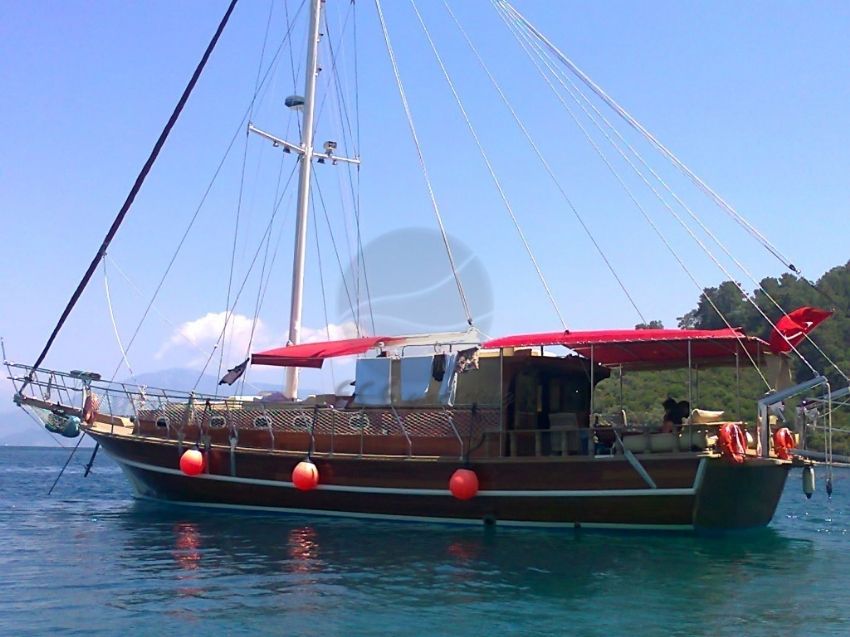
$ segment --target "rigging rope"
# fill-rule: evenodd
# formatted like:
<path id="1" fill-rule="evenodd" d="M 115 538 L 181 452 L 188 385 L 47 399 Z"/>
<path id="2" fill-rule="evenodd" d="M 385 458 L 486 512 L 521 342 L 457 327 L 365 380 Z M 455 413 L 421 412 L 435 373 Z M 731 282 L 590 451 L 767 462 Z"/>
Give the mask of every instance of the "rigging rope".
<path id="1" fill-rule="evenodd" d="M 560 74 L 552 67 L 547 64 L 550 70 L 567 90 L 589 118 L 598 126 L 598 124 L 583 105 L 576 98 L 576 94 L 591 108 L 608 127 L 672 197 L 688 214 L 713 241 L 783 315 L 788 313 L 743 263 L 738 259 L 734 255 L 705 224 L 699 217 L 677 194 L 640 154 L 622 135 L 595 105 L 574 83 L 568 76 Z M 803 336 L 845 380 L 850 380 L 844 372 L 823 350 L 813 339 L 810 334 L 804 332 Z M 767 318 L 754 301 L 742 288 L 738 286 L 743 295 L 768 321 L 775 330 L 775 324 Z M 832 301 L 832 299 L 804 277 L 799 278 Z M 620 148 L 609 138 L 612 144 L 625 159 L 629 161 Z M 573 90 L 563 84 L 564 79 L 568 82 Z M 543 50 L 537 46 L 538 54 Z"/>
<path id="2" fill-rule="evenodd" d="M 324 16 L 324 25 L 326 38 L 322 38 L 328 45 L 331 62 L 331 72 L 326 76 L 325 89 L 322 93 L 316 116 L 316 129 L 321 119 L 330 96 L 336 102 L 337 108 L 335 112 L 339 118 L 338 123 L 342 137 L 343 153 L 348 154 L 347 136 L 345 125 L 341 116 L 342 108 L 340 104 L 340 95 L 341 89 L 338 85 L 337 60 L 335 55 L 326 12 Z M 349 262 L 355 261 L 352 255 L 352 243 L 348 223 L 348 218 L 343 209 L 342 221 L 345 238 L 345 246 L 348 253 Z M 348 21 L 352 10 L 350 5 L 340 32 L 339 43 L 341 47 Z M 349 172 L 352 166 L 348 165 Z M 341 198 L 343 207 L 345 205 Z"/>
<path id="3" fill-rule="evenodd" d="M 127 351 L 129 351 L 147 318 L 163 286 L 211 191 L 217 179 L 219 174 L 248 118 L 259 93 L 255 92 L 232 136 L 225 151 L 210 180 L 198 205 L 195 210 L 164 271 L 127 345 Z M 260 82 L 260 90 L 264 87 L 272 71 L 275 67 L 283 47 L 290 38 L 292 29 L 290 25 L 274 54 Z M 307 0 L 302 0 L 293 20 L 299 15 Z M 120 367 L 122 361 L 119 361 L 111 377 L 113 381 Z"/>
<path id="4" fill-rule="evenodd" d="M 236 253 L 244 186 L 245 170 L 247 160 L 248 138 L 249 133 L 246 129 L 241 169 L 236 213 L 235 218 L 235 226 L 233 238 L 226 300 L 225 309 L 229 308 L 235 262 Z M 221 378 L 225 348 L 223 345 L 219 352 L 219 358 L 217 378 Z M 222 339 L 224 340 L 231 313 L 226 310 L 224 319 Z M 219 385 L 216 383 L 214 396 L 217 396 Z"/>
<path id="5" fill-rule="evenodd" d="M 42 351 L 33 365 L 33 369 L 38 368 L 48 353 L 55 339 L 90 280 L 99 262 L 101 261 L 136 197 L 187 101 L 223 31 L 238 1 L 232 0 L 229 5 L 203 55 L 178 102 L 135 181 L 125 201 L 103 240 L 101 245 L 83 277 L 72 295 Z M 32 380 L 32 371 L 24 380 L 21 390 Z"/>
<path id="6" fill-rule="evenodd" d="M 262 266 L 260 272 L 254 311 L 248 342 L 246 348 L 245 357 L 249 359 L 253 344 L 257 323 L 259 319 L 259 315 L 265 295 L 264 280 L 266 277 L 266 270 L 268 263 L 269 250 L 271 243 L 271 232 L 266 237 Z M 274 195 L 272 200 L 275 210 L 279 207 L 282 196 L 280 188 L 286 154 L 281 155 L 281 163 L 279 171 Z M 284 188 L 283 192 L 285 193 L 291 183 L 298 166 L 298 162 L 293 162 L 293 166 Z M 241 378 L 240 391 L 241 395 L 244 391 L 244 387 L 247 381 L 248 370 L 246 369 Z M 281 230 L 285 222 L 285 217 L 281 222 Z M 269 274 L 271 274 L 271 266 L 269 266 Z M 280 199 L 277 195 L 281 195 Z"/>
<path id="7" fill-rule="evenodd" d="M 64 464 L 56 478 L 48 491 L 47 496 L 51 495 L 54 489 L 63 475 L 68 466 L 73 458 L 77 450 L 82 442 L 85 438 L 85 436 L 81 435 L 71 451 L 68 458 Z"/>
<path id="8" fill-rule="evenodd" d="M 462 102 L 460 97 L 427 27 L 417 7 L 415 0 L 411 0 L 411 4 L 444 76 L 471 135 L 480 153 L 490 175 L 497 189 L 508 214 L 535 269 L 547 296 L 564 330 L 568 328 L 558 305 L 545 278 L 541 268 L 516 217 L 514 210 L 475 129 Z"/>
<path id="9" fill-rule="evenodd" d="M 325 327 L 327 340 L 331 341 L 330 325 L 327 308 L 326 290 L 324 280 L 321 250 L 318 232 L 318 224 L 315 209 L 315 201 L 311 199 L 312 215 L 314 227 L 314 236 L 316 245 L 317 261 L 320 286 Z M 336 380 L 334 372 L 334 362 L 332 358 L 329 362 L 332 386 L 336 389 Z M 360 334 L 358 325 L 358 336 Z"/>
<path id="10" fill-rule="evenodd" d="M 122 355 L 123 360 L 131 376 L 135 376 L 133 370 L 128 360 L 126 351 L 122 343 L 113 310 L 108 282 L 107 267 L 107 260 L 105 257 L 102 261 L 103 271 L 103 278 L 106 298 L 109 315 L 116 339 L 118 345 Z"/>
<path id="11" fill-rule="evenodd" d="M 345 234 L 349 260 L 353 265 L 354 305 L 355 309 L 354 320 L 358 336 L 361 335 L 360 311 L 361 307 L 360 284 L 360 267 L 362 246 L 360 239 L 357 203 L 357 195 L 352 171 L 357 170 L 359 175 L 359 165 L 346 163 L 345 168 L 352 205 L 354 209 L 355 233 L 354 258 L 351 254 L 351 240 L 348 223 L 348 207 L 344 194 L 341 171 L 336 171 Z M 336 52 L 330 32 L 327 13 L 324 13 L 327 36 L 327 43 L 332 64 L 330 76 L 333 80 L 334 95 L 336 106 L 337 122 L 342 135 L 342 147 L 345 155 L 359 157 L 359 149 L 353 147 L 353 136 L 351 120 L 340 73 L 339 57 Z M 338 48 L 342 51 L 345 32 L 354 9 L 355 4 L 351 3 L 340 30 Z"/>
<path id="12" fill-rule="evenodd" d="M 226 307 L 229 306 L 229 300 L 235 263 L 236 248 L 239 231 L 241 209 L 242 205 L 249 132 L 246 130 L 245 146 L 243 152 L 236 217 L 228 284 Z M 273 12 L 274 2 L 270 1 L 266 25 L 255 79 L 254 94 L 258 94 L 260 87 L 260 81 Z M 226 347 L 221 347 L 217 377 L 221 379 L 221 372 Z M 254 179 L 256 183 L 260 170 L 262 154 L 262 149 L 257 163 Z M 248 120 L 252 121 L 255 102 L 253 99 L 249 107 Z M 251 334 L 252 338 L 256 327 L 257 318 L 256 314 L 252 320 Z M 226 330 L 230 316 L 226 313 L 224 326 Z M 233 334 L 231 333 L 230 341 L 227 347 L 228 351 L 232 346 Z M 218 395 L 219 384 L 216 384 L 214 395 Z M 244 387 L 244 374 L 241 387 Z M 253 192 L 252 195 L 252 204 L 250 208 L 253 208 Z"/>
<path id="13" fill-rule="evenodd" d="M 292 46 L 289 47 L 290 66 L 291 70 L 293 92 L 297 91 L 297 75 L 300 74 L 300 62 L 298 72 L 296 70 L 294 59 L 294 54 Z M 291 32 L 298 14 L 297 14 L 290 20 L 288 9 L 288 2 L 284 1 L 284 9 L 287 26 L 287 33 Z M 299 140 L 302 137 L 300 117 L 295 117 L 297 127 Z"/>
<path id="14" fill-rule="evenodd" d="M 535 60 L 531 58 L 531 54 L 504 14 L 502 14 L 506 24 L 530 58 L 549 86 L 559 99 L 567 112 L 582 132 L 585 138 L 594 149 L 621 186 L 625 191 L 632 202 L 689 278 L 709 303 L 729 329 L 734 329 L 729 320 L 708 295 L 703 293 L 704 288 L 697 280 L 682 258 L 656 224 L 617 171 L 557 91 L 554 86 Z M 666 202 L 646 179 L 644 175 L 635 167 L 603 130 L 607 140 L 619 150 L 628 163 L 650 189 L 668 209 L 691 236 L 715 262 L 722 269 L 721 265 Z M 762 373 L 753 357 L 743 345 L 743 337 L 738 336 L 737 339 L 743 350 L 767 387 L 771 388 L 770 384 Z M 594 123 L 599 126 L 597 122 L 585 111 Z"/>
<path id="15" fill-rule="evenodd" d="M 223 342 L 226 326 L 227 316 L 232 315 L 247 284 L 249 278 L 255 266 L 264 242 L 266 236 L 270 234 L 279 208 L 277 206 L 273 211 L 265 230 L 264 234 L 259 243 L 231 306 L 225 308 L 225 323 L 197 379 L 193 389 L 195 391 L 203 378 L 204 374 L 216 351 Z M 284 198 L 282 195 L 280 201 Z"/>
<path id="16" fill-rule="evenodd" d="M 701 179 L 664 145 L 568 58 L 515 8 L 506 0 L 492 0 L 503 7 L 511 14 L 532 34 L 539 40 L 592 91 L 610 107 L 633 128 L 646 138 L 653 146 L 682 172 L 705 194 L 726 212 L 768 251 L 791 271 L 799 275 L 800 271 L 761 233 L 716 192 Z"/>
<path id="17" fill-rule="evenodd" d="M 334 234 L 332 228 L 323 195 L 322 191 L 319 185 L 318 179 L 314 173 L 312 179 L 322 207 L 323 213 L 331 240 L 332 245 L 339 269 L 346 296 L 349 304 L 349 308 L 354 318 L 355 311 L 350 289 L 346 280 L 344 270 Z"/>
<path id="18" fill-rule="evenodd" d="M 366 258 L 363 252 L 363 236 L 360 230 L 360 166 L 357 165 L 357 181 L 356 196 L 354 200 L 354 218 L 357 234 L 357 280 L 358 314 L 360 302 L 360 277 L 362 271 L 363 285 L 366 289 L 366 302 L 369 308 L 369 317 L 372 327 L 372 334 L 375 334 L 375 314 L 372 309 L 372 294 L 369 288 L 369 279 L 366 274 Z M 360 76 L 358 70 L 357 47 L 357 3 L 354 2 L 354 17 L 352 21 L 352 32 L 354 40 L 352 47 L 354 51 L 354 119 L 356 126 L 355 151 L 360 154 Z"/>
<path id="19" fill-rule="evenodd" d="M 428 173 L 418 136 L 414 125 L 411 111 L 408 102 L 385 21 L 380 0 L 375 0 L 375 2 L 382 31 L 398 89 L 416 150 L 421 168 L 436 218 L 458 292 L 466 317 L 467 323 L 471 326 L 473 322 L 471 313 L 443 222 Z"/>
<path id="20" fill-rule="evenodd" d="M 646 319 L 607 256 L 571 200 L 535 141 L 519 117 L 516 111 L 468 35 L 445 0 L 443 0 L 443 4 L 475 56 L 479 64 L 485 72 L 518 126 L 529 143 L 546 171 L 592 244 L 643 323 L 647 323 Z"/>
<path id="21" fill-rule="evenodd" d="M 164 322 L 173 330 L 173 332 L 181 337 L 199 353 L 203 355 L 209 354 L 206 350 L 202 349 L 192 340 L 178 329 L 178 326 L 160 311 L 156 305 L 152 305 L 150 309 Z M 113 258 L 106 256 L 111 264 L 124 279 L 129 286 L 141 297 L 145 296 L 139 287 L 120 266 Z M 121 362 L 119 361 L 118 367 L 112 377 L 112 381 L 120 368 Z"/>
<path id="22" fill-rule="evenodd" d="M 782 313 L 786 314 L 785 310 L 777 302 L 692 210 L 667 184 L 645 160 L 635 148 L 624 139 L 620 133 L 568 77 L 562 75 L 544 58 L 545 52 L 539 44 L 531 40 L 526 31 L 523 35 L 526 43 L 534 49 L 540 59 L 603 135 L 677 221 L 715 264 L 736 286 L 743 296 L 770 325 L 776 331 L 781 334 L 774 323 L 692 230 L 650 183 L 646 176 L 638 169 L 622 149 L 606 132 L 577 96 L 581 97 L 593 110 L 597 115 L 676 201 L 714 242 L 750 279 Z M 580 128 L 588 141 L 596 150 L 629 194 L 635 204 L 640 207 L 625 184 L 568 106 L 539 65 L 532 59 L 541 74 L 573 120 Z M 805 336 L 833 367 L 846 378 L 843 372 L 809 336 Z M 789 342 L 793 350 L 814 375 L 819 374 L 801 352 Z M 712 306 L 726 323 L 730 324 L 712 302 Z M 510 29 L 509 16 L 502 15 Z M 529 50 L 523 45 L 527 54 L 531 57 Z M 520 38 L 515 31 L 515 37 Z"/>
<path id="23" fill-rule="evenodd" d="M 360 166 L 358 165 L 356 171 L 356 196 L 354 204 L 358 261 L 358 276 L 357 280 L 359 288 L 361 272 L 365 289 L 371 324 L 372 334 L 376 334 L 374 315 L 362 241 L 360 208 Z M 354 14 L 352 22 L 353 38 L 353 56 L 355 83 L 355 118 L 356 126 L 355 149 L 358 154 L 361 147 L 360 110 L 358 59 L 357 18 L 357 5 L 354 1 Z M 359 305 L 359 289 L 358 290 L 358 307 Z"/>

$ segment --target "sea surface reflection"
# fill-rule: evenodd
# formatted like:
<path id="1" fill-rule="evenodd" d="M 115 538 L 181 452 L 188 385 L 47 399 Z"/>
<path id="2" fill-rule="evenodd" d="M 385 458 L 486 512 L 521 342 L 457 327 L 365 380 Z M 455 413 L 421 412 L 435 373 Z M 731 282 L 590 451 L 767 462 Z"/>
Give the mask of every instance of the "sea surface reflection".
<path id="1" fill-rule="evenodd" d="M 0 555 L 0 633 L 166 634 L 337 635 L 497 635 L 502 634 L 657 635 L 844 635 L 850 619 L 850 605 L 844 592 L 848 584 L 847 529 L 850 525 L 848 472 L 837 473 L 833 500 L 819 493 L 809 502 L 800 494 L 799 476 L 792 476 L 773 525 L 764 531 L 721 537 L 502 529 L 250 514 L 245 516 L 132 501 L 118 469 L 104 462 L 96 481 L 69 475 L 58 498 L 45 498 L 41 485 L 53 475 L 33 473 L 4 450 L 6 462 L 19 462 L 20 470 L 0 473 L 5 500 L 0 529 L 12 548 Z M 62 465 L 63 456 L 42 451 L 41 461 Z"/>

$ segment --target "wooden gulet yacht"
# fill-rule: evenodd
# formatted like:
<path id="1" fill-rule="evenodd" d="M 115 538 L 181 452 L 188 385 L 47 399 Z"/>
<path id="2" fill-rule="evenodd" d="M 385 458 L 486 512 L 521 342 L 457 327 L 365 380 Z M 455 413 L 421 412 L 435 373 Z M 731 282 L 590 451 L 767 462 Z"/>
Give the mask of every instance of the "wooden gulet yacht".
<path id="1" fill-rule="evenodd" d="M 778 458 L 770 447 L 767 420 L 759 425 L 763 453 L 753 448 L 726 451 L 718 440 L 723 421 L 685 423 L 678 432 L 660 432 L 629 424 L 627 418 L 609 423 L 592 412 L 593 386 L 609 376 L 611 367 L 642 370 L 686 366 L 734 365 L 742 347 L 755 356 L 766 356 L 766 342 L 729 330 L 624 330 L 511 336 L 475 346 L 450 344 L 442 354 L 395 356 L 399 351 L 423 339 L 377 337 L 290 346 L 254 355 L 255 364 L 319 367 L 328 358 L 372 352 L 378 355 L 358 359 L 354 396 L 321 395 L 294 402 L 273 398 L 225 399 L 103 383 L 84 373 L 35 372 L 31 386 L 43 397 L 19 396 L 20 403 L 40 411 L 47 421 L 75 419 L 118 462 L 141 497 L 192 504 L 339 515 L 506 524 L 684 530 L 750 528 L 769 524 L 791 467 L 803 461 Z M 293 474 L 306 459 L 318 473 L 316 488 L 296 489 Z M 190 476 L 179 468 L 182 455 L 196 448 L 203 457 L 203 470 Z M 475 488 L 449 486 L 458 469 L 474 475 Z M 541 346 L 568 346 L 575 355 L 541 356 Z M 459 372 L 458 359 L 476 359 L 477 366 Z M 100 397 L 98 411 L 90 411 L 94 394 Z M 52 402 L 43 392 L 53 391 L 58 400 Z M 111 414 L 132 409 L 129 417 Z"/>
<path id="2" fill-rule="evenodd" d="M 675 530 L 719 530 L 761 527 L 770 523 L 791 467 L 809 465 L 791 453 L 793 442 L 772 432 L 767 408 L 789 397 L 826 384 L 824 376 L 768 395 L 759 402 L 754 426 L 720 413 L 687 412 L 670 430 L 631 421 L 626 410 L 609 417 L 596 410 L 595 390 L 614 370 L 698 369 L 724 366 L 735 370 L 745 356 L 759 366 L 776 354 L 765 341 L 732 328 L 719 330 L 653 329 L 549 332 L 482 339 L 477 332 L 374 336 L 301 344 L 304 269 L 313 162 L 357 164 L 360 158 L 337 155 L 333 144 L 317 151 L 313 140 L 322 0 L 309 0 L 310 16 L 301 142 L 289 142 L 250 124 L 249 130 L 300 158 L 289 345 L 252 354 L 251 364 L 286 367 L 287 383 L 282 394 L 228 398 L 103 381 L 97 373 L 53 371 L 40 366 L 47 348 L 34 366 L 6 363 L 17 390 L 16 403 L 36 413 L 50 431 L 69 436 L 87 433 L 119 464 L 139 497 L 182 504 L 307 514 L 479 524 Z M 353 393 L 298 397 L 298 368 L 321 368 L 328 358 L 358 356 Z"/>

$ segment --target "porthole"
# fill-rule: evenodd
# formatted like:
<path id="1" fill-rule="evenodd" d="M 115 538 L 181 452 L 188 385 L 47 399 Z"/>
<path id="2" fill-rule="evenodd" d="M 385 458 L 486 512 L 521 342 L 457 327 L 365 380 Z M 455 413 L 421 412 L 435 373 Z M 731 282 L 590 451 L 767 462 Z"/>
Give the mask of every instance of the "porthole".
<path id="1" fill-rule="evenodd" d="M 297 429 L 306 430 L 310 429 L 312 426 L 312 418 L 304 414 L 300 414 L 296 415 L 293 421 L 293 427 Z"/>
<path id="2" fill-rule="evenodd" d="M 270 420 L 265 416 L 258 416 L 254 418 L 253 424 L 255 428 L 262 428 L 266 429 L 270 427 Z"/>
<path id="3" fill-rule="evenodd" d="M 364 413 L 358 413 L 350 416 L 349 421 L 349 426 L 353 429 L 360 431 L 364 430 L 371 424 L 368 415 Z"/>

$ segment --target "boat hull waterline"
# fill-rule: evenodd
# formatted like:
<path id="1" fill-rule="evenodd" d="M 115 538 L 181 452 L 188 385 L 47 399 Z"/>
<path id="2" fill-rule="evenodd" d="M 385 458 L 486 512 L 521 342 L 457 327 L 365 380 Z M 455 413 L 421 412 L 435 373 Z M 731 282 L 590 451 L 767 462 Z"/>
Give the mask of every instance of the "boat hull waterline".
<path id="1" fill-rule="evenodd" d="M 714 454 L 644 458 L 640 461 L 658 487 L 651 488 L 623 456 L 546 459 L 538 458 L 480 461 L 466 465 L 477 473 L 482 487 L 473 499 L 462 502 L 451 495 L 447 484 L 452 473 L 464 464 L 453 458 L 432 460 L 419 458 L 313 457 L 322 480 L 317 488 L 307 492 L 296 489 L 290 480 L 292 470 L 304 454 L 210 447 L 207 455 L 207 471 L 199 476 L 186 476 L 178 468 L 180 448 L 172 442 L 92 431 L 88 432 L 123 469 L 138 497 L 185 505 L 344 517 L 518 526 L 663 530 L 726 530 L 764 527 L 771 521 L 792 463 L 771 458 L 749 458 L 740 466 Z"/>

